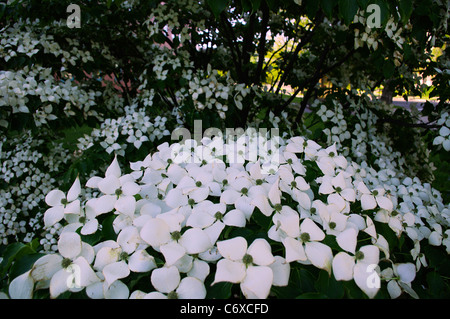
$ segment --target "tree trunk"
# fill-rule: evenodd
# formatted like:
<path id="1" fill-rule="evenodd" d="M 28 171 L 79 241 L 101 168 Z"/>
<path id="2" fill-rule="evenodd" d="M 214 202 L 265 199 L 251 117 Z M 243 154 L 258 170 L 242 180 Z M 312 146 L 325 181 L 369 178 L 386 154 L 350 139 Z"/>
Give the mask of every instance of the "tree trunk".
<path id="1" fill-rule="evenodd" d="M 384 85 L 381 98 L 379 99 L 382 101 L 388 104 L 392 104 L 393 98 L 393 92 L 390 86 L 391 82 L 391 80 L 386 80 L 384 84 Z"/>

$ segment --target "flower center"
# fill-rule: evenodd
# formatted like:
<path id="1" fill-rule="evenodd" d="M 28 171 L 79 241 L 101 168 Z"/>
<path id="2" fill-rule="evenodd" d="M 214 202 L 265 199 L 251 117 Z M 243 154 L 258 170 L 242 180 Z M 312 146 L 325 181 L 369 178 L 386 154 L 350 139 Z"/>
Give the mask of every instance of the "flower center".
<path id="1" fill-rule="evenodd" d="M 338 187 L 335 188 L 336 192 L 338 193 L 342 192 L 342 188 L 338 186 Z"/>
<path id="2" fill-rule="evenodd" d="M 168 293 L 167 298 L 170 299 L 178 299 L 178 295 L 175 291 L 171 291 L 173 292 Z"/>
<path id="3" fill-rule="evenodd" d="M 334 157 L 335 155 L 335 153 L 334 152 L 330 152 L 328 155 L 330 156 L 328 157 Z"/>
<path id="4" fill-rule="evenodd" d="M 257 179 L 256 181 L 256 185 L 262 185 L 263 183 L 263 181 L 261 179 Z"/>
<path id="5" fill-rule="evenodd" d="M 202 186 L 202 182 L 201 181 L 197 181 L 195 185 L 198 187 L 201 187 Z"/>
<path id="6" fill-rule="evenodd" d="M 79 222 L 83 224 L 87 223 L 86 222 L 86 217 L 85 216 L 81 216 L 79 219 Z"/>
<path id="7" fill-rule="evenodd" d="M 336 226 L 337 226 L 335 222 L 330 222 L 329 225 L 330 229 L 332 229 L 332 230 L 336 228 Z"/>
<path id="8" fill-rule="evenodd" d="M 191 198 L 188 200 L 188 204 L 191 206 L 195 205 L 195 200 Z"/>
<path id="9" fill-rule="evenodd" d="M 64 199 L 61 199 L 61 204 L 63 205 L 67 205 L 68 204 L 68 200 L 66 198 L 62 198 Z"/>
<path id="10" fill-rule="evenodd" d="M 378 195 L 378 191 L 377 190 L 373 190 L 372 192 L 373 196 L 377 196 Z"/>
<path id="11" fill-rule="evenodd" d="M 282 209 L 282 205 L 280 204 L 275 204 L 274 209 L 278 212 L 280 212 Z"/>
<path id="12" fill-rule="evenodd" d="M 214 216 L 216 219 L 217 220 L 218 220 L 222 221 L 223 217 L 223 214 L 222 213 L 218 211 L 219 212 L 216 212 Z"/>
<path id="13" fill-rule="evenodd" d="M 129 254 L 125 252 L 121 252 L 119 256 L 119 259 L 124 261 L 128 261 L 129 255 Z"/>
<path id="14" fill-rule="evenodd" d="M 253 257 L 251 255 L 247 254 L 246 253 L 243 257 L 243 263 L 247 266 L 253 263 Z"/>
<path id="15" fill-rule="evenodd" d="M 61 263 L 61 266 L 65 269 L 69 267 L 72 263 L 72 260 L 68 258 L 64 258 Z"/>
<path id="16" fill-rule="evenodd" d="M 119 196 L 123 193 L 121 189 L 119 188 L 120 189 L 116 189 L 115 193 L 118 197 Z"/>
<path id="17" fill-rule="evenodd" d="M 360 251 L 358 251 L 357 253 L 356 251 L 355 258 L 356 260 L 360 260 L 364 259 L 364 253 Z"/>
<path id="18" fill-rule="evenodd" d="M 300 238 L 302 242 L 306 242 L 310 241 L 310 237 L 309 233 L 305 233 L 307 232 L 300 234 Z"/>
<path id="19" fill-rule="evenodd" d="M 248 193 L 248 189 L 244 187 L 241 189 L 241 193 L 244 195 L 247 195 Z"/>
<path id="20" fill-rule="evenodd" d="M 179 231 L 175 231 L 171 233 L 171 237 L 174 241 L 178 241 L 181 237 L 181 233 Z"/>

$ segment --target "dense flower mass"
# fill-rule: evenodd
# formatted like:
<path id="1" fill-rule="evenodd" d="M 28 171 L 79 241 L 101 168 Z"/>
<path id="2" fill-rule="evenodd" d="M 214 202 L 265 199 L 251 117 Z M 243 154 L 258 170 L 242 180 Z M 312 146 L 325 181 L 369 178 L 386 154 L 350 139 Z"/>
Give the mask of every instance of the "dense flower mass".
<path id="1" fill-rule="evenodd" d="M 276 161 L 269 159 L 276 169 L 264 170 L 267 160 L 259 156 L 253 161 L 254 156 L 246 147 L 240 162 L 228 150 L 236 148 L 241 140 L 225 142 L 220 138 L 184 141 L 191 145 L 190 152 L 180 161 L 174 161 L 172 155 L 183 146 L 178 143 L 160 145 L 157 152 L 138 162 L 131 163 L 129 172 L 125 173 L 115 158 L 104 175 L 90 178 L 85 187 L 98 190 L 98 196 L 89 199 L 81 198 L 82 190 L 78 177 L 67 193 L 54 189 L 47 194 L 45 200 L 49 207 L 44 216 L 45 227 L 61 224 L 56 253 L 48 253 L 36 261 L 30 270 L 15 278 L 10 284 L 9 295 L 13 298 L 30 298 L 40 290 L 49 289 L 50 297 L 55 298 L 68 291 L 73 293 L 84 291 L 89 298 L 206 298 L 216 285 L 239 284 L 240 293 L 247 298 L 269 298 L 278 289 L 287 286 L 298 268 L 323 270 L 338 281 L 352 282 L 370 298 L 375 297 L 384 284 L 390 296 L 396 299 L 403 291 L 417 298 L 412 285 L 418 271 L 427 266 L 427 257 L 421 250 L 421 245 L 443 246 L 450 254 L 450 210 L 428 185 L 402 175 L 388 179 L 384 170 L 378 171 L 347 161 L 334 145 L 324 148 L 313 141 L 298 136 L 285 140 L 280 138 Z M 413 247 L 407 258 L 399 259 L 397 248 L 391 240 L 393 234 Z M 251 138 L 261 140 L 260 147 L 267 141 L 266 136 L 256 135 Z"/>

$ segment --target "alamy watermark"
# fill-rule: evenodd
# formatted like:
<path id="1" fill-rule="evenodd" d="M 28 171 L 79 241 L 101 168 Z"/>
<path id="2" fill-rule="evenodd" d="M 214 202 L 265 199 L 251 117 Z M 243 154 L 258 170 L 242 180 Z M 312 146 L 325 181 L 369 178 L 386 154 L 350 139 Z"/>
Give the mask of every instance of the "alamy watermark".
<path id="1" fill-rule="evenodd" d="M 212 127 L 202 131 L 202 120 L 194 120 L 194 134 L 185 128 L 179 128 L 174 130 L 171 135 L 171 139 L 179 143 L 172 145 L 171 154 L 171 159 L 175 164 L 186 163 L 207 164 L 216 162 L 222 160 L 230 164 L 243 164 L 246 162 L 253 162 L 260 161 L 262 170 L 266 173 L 270 173 L 272 169 L 276 169 L 280 163 L 281 159 L 280 147 L 281 143 L 281 139 L 277 128 L 268 129 L 264 128 L 257 129 L 253 128 L 226 128 L 224 133 L 218 128 Z"/>
<path id="2" fill-rule="evenodd" d="M 380 28 L 381 26 L 381 10 L 379 5 L 375 4 L 371 4 L 367 6 L 366 11 L 367 12 L 371 14 L 367 17 L 367 18 L 366 22 L 368 27 L 371 28 Z"/>
<path id="3" fill-rule="evenodd" d="M 82 288 L 81 285 L 81 268 L 77 264 L 71 263 L 66 269 L 65 267 L 65 271 L 69 273 L 69 274 L 66 280 L 66 284 L 69 289 L 77 289 Z"/>
<path id="4" fill-rule="evenodd" d="M 370 273 L 369 274 L 366 280 L 366 284 L 369 289 L 379 289 L 381 286 L 381 282 L 379 274 L 380 273 L 380 269 L 378 265 L 376 264 L 369 264 L 366 269 L 366 273 Z"/>
<path id="5" fill-rule="evenodd" d="M 71 28 L 81 28 L 81 10 L 79 5 L 74 4 L 70 4 L 67 8 L 66 11 L 67 13 L 71 13 L 67 18 L 66 23 L 67 27 Z"/>

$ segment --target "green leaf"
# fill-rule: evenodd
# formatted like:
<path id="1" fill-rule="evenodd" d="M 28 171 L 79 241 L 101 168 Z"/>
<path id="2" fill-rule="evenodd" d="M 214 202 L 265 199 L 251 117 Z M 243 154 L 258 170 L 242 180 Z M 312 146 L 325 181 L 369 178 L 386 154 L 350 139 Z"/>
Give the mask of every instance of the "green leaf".
<path id="1" fill-rule="evenodd" d="M 261 3 L 261 0 L 250 0 L 252 5 L 252 10 L 253 12 L 257 11 L 260 7 Z"/>
<path id="2" fill-rule="evenodd" d="M 11 265 L 15 257 L 22 248 L 25 247 L 25 244 L 18 242 L 17 243 L 13 243 L 7 246 L 4 252 L 2 257 L 3 257 L 2 263 L 0 265 L 0 276 L 2 277 L 6 274 L 7 270 Z"/>
<path id="3" fill-rule="evenodd" d="M 356 284 L 353 279 L 349 281 L 346 281 L 342 282 L 346 295 L 347 298 L 354 299 L 367 299 L 367 297 L 363 292 Z"/>
<path id="4" fill-rule="evenodd" d="M 336 280 L 332 274 L 331 278 L 327 272 L 323 270 L 320 273 L 315 285 L 315 286 L 317 290 L 330 298 L 337 299 L 342 299 L 345 293 L 344 288 L 342 282 Z"/>
<path id="5" fill-rule="evenodd" d="M 263 230 L 267 230 L 267 232 L 272 224 L 272 218 L 264 215 L 264 214 L 260 213 L 262 212 L 258 209 L 256 207 L 251 217 Z"/>
<path id="6" fill-rule="evenodd" d="M 207 0 L 207 3 L 210 8 L 215 16 L 217 18 L 218 18 L 222 11 L 226 10 L 225 9 L 228 5 L 228 0 Z M 253 0 L 252 2 L 252 7 L 253 5 Z"/>
<path id="7" fill-rule="evenodd" d="M 106 240 L 116 240 L 117 236 L 117 235 L 114 230 L 113 225 L 114 219 L 118 216 L 114 215 L 110 215 L 112 216 L 108 216 L 102 223 L 102 235 L 105 241 Z"/>
<path id="8" fill-rule="evenodd" d="M 251 4 L 250 0 L 241 0 L 241 3 L 242 9 L 245 13 L 246 12 L 250 11 L 252 8 L 252 2 Z"/>
<path id="9" fill-rule="evenodd" d="M 36 253 L 32 254 L 26 255 L 14 262 L 9 272 L 9 281 L 11 281 L 15 278 L 21 275 L 31 269 L 35 262 L 40 258 L 46 254 L 43 253 Z"/>
<path id="10" fill-rule="evenodd" d="M 19 242 L 13 243 L 7 246 L 3 253 L 3 260 L 0 266 L 0 277 L 4 277 L 11 267 L 19 260 L 25 256 L 30 254 L 34 254 L 38 245 L 37 238 L 28 244 L 24 244 Z"/>
<path id="11" fill-rule="evenodd" d="M 358 3 L 360 7 L 361 8 L 365 10 L 365 7 L 366 9 L 368 5 L 370 1 L 371 0 L 357 0 Z"/>
<path id="12" fill-rule="evenodd" d="M 349 25 L 353 20 L 355 15 L 357 12 L 358 8 L 358 4 L 356 0 L 339 0 L 339 13 L 340 17 L 344 20 L 345 24 Z"/>
<path id="13" fill-rule="evenodd" d="M 321 7 L 323 11 L 330 20 L 331 20 L 333 12 L 333 9 L 336 3 L 334 0 L 321 0 L 320 3 Z"/>
<path id="14" fill-rule="evenodd" d="M 310 0 L 306 2 L 306 13 L 309 19 L 313 20 L 319 8 L 319 1 L 315 0 L 312 1 Z"/>
<path id="15" fill-rule="evenodd" d="M 87 235 L 82 235 L 80 232 L 79 234 L 83 242 L 84 242 L 93 246 L 99 242 L 102 238 L 102 232 L 98 231 L 97 232 Z M 81 228 L 79 230 L 81 233 Z M 78 231 L 77 232 L 78 234 Z"/>
<path id="16" fill-rule="evenodd" d="M 383 74 L 386 79 L 390 79 L 394 75 L 395 67 L 394 63 L 393 62 L 389 60 L 385 60 L 383 64 Z"/>
<path id="17" fill-rule="evenodd" d="M 211 286 L 208 290 L 206 298 L 209 299 L 229 299 L 231 296 L 231 291 L 233 284 L 229 282 L 220 282 Z"/>
<path id="18" fill-rule="evenodd" d="M 408 21 L 412 13 L 413 9 L 413 5 L 412 0 L 402 0 L 398 2 L 398 7 L 400 14 L 402 23 L 406 24 Z"/>

